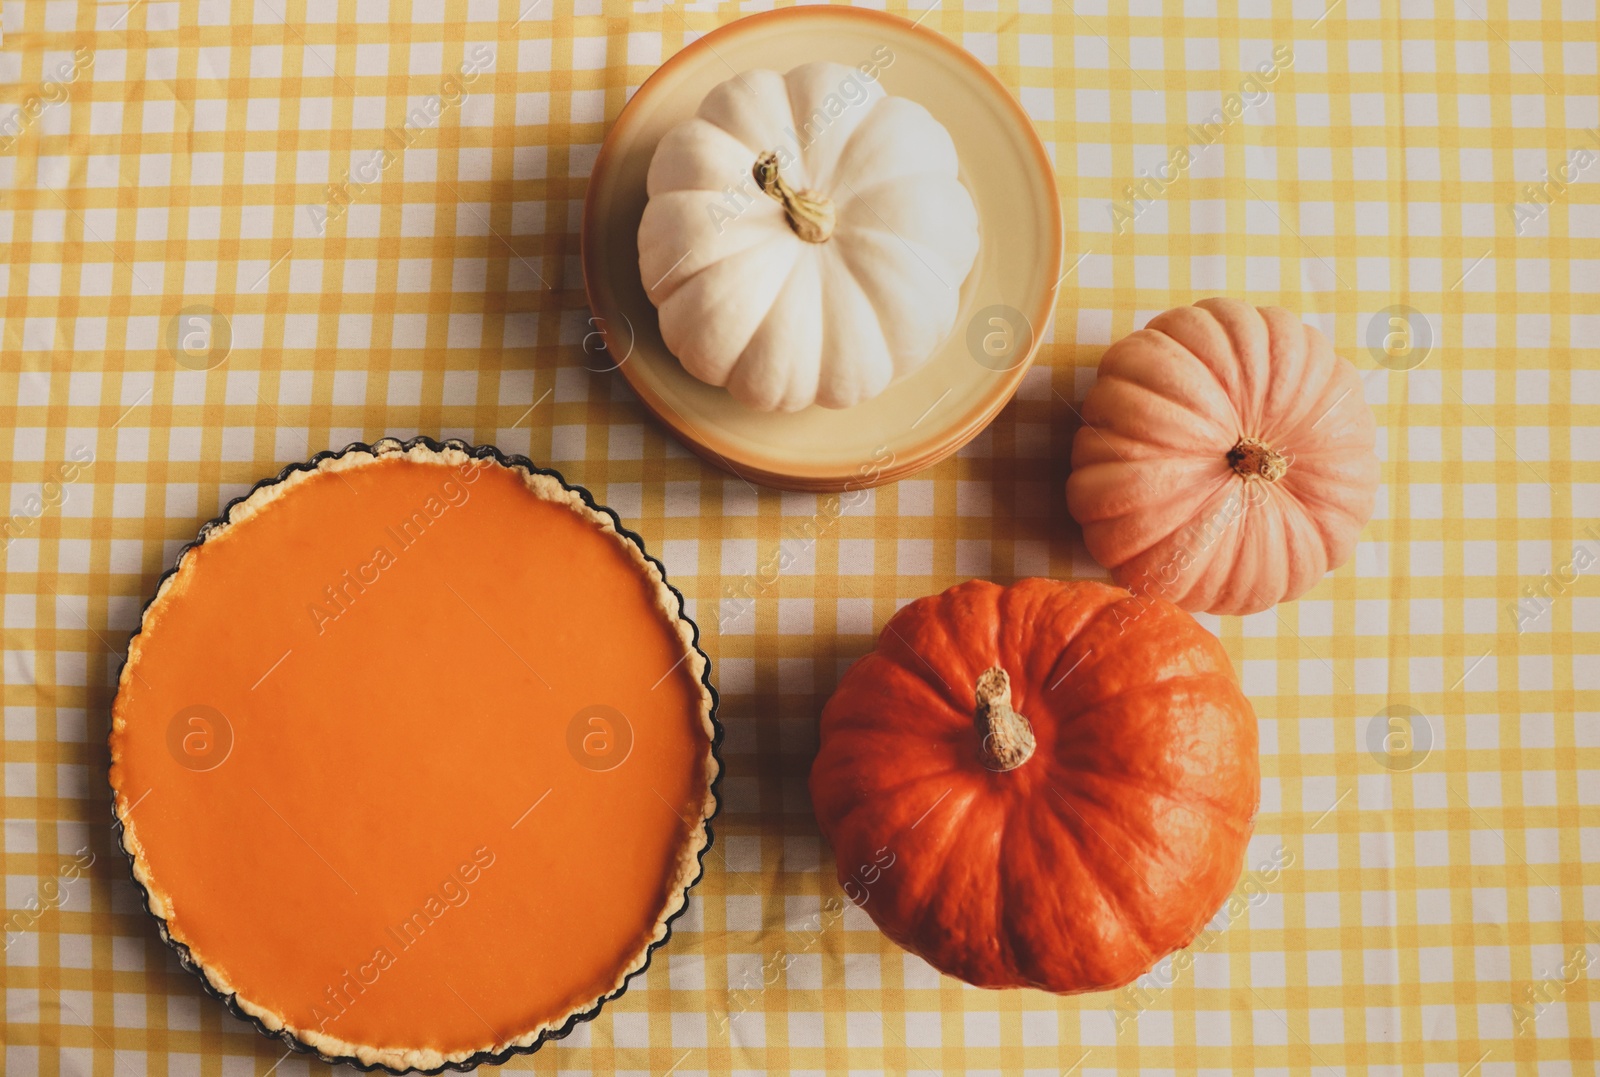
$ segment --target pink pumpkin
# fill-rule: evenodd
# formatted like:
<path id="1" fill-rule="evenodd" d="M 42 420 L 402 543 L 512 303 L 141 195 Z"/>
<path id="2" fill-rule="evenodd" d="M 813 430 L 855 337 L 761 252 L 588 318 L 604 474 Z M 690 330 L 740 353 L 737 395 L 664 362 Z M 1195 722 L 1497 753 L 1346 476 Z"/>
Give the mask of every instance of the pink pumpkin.
<path id="1" fill-rule="evenodd" d="M 1326 573 L 1347 561 L 1373 511 L 1379 476 L 1374 420 L 1354 366 L 1336 354 L 1324 335 L 1281 308 L 1257 308 L 1231 299 L 1211 299 L 1163 313 L 1107 350 L 1082 409 L 1084 425 L 1075 436 L 1066 498 L 1092 556 L 1134 593 L 1159 595 L 1190 611 L 1246 615 L 1301 596 Z"/>

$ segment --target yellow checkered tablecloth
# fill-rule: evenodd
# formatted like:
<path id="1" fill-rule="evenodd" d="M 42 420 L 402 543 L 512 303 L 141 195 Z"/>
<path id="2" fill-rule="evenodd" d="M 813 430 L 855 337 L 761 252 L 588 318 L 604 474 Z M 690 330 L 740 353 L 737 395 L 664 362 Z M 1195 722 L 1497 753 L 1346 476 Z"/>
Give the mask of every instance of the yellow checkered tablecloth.
<path id="1" fill-rule="evenodd" d="M 638 528 L 692 602 L 723 694 L 727 771 L 717 847 L 684 924 L 640 983 L 569 1039 L 506 1068 L 569 1072 L 1337 1073 L 1564 1077 L 1595 1072 L 1600 914 L 1600 94 L 1596 0 L 971 0 L 920 15 L 990 65 L 1030 112 L 1058 165 L 1070 264 L 1050 336 L 1016 401 L 960 456 L 831 517 L 814 497 L 751 489 L 670 441 L 615 374 L 590 373 L 576 235 L 587 176 L 610 119 L 664 57 L 758 4 L 565 0 L 5 0 L 0 64 L 0 479 L 11 514 L 3 570 L 3 859 L 7 923 L 0 1064 L 6 1075 L 217 1075 L 322 1072 L 224 1014 L 173 961 L 142 914 L 108 830 L 105 733 L 118 655 L 158 574 L 199 525 L 254 480 L 329 446 L 419 432 L 492 443 L 559 468 Z M 822 701 L 898 605 L 971 576 L 1098 575 L 1062 499 L 1075 412 L 1104 346 L 1162 309 L 1219 292 L 1300 311 L 1360 367 L 1379 422 L 1385 484 L 1356 558 L 1298 602 L 1249 618 L 1204 618 L 1232 654 L 1260 716 L 1264 803 L 1239 900 L 1190 951 L 1128 993 L 1071 998 L 967 990 L 892 947 L 841 897 L 804 786 Z M 1162 164 L 1238 93 L 1213 145 L 1180 175 Z M 722 603 L 779 564 L 748 616 L 718 624 Z M 1287 54 L 1269 86 L 1246 80 Z"/>

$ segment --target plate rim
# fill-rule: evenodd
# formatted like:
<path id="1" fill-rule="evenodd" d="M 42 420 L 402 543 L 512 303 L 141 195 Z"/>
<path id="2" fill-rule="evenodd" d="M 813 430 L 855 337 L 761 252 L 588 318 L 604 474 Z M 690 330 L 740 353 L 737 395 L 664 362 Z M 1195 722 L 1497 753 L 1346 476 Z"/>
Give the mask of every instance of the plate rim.
<path id="1" fill-rule="evenodd" d="M 735 18 L 691 41 L 657 67 L 632 95 L 607 131 L 590 172 L 580 226 L 580 260 L 586 298 L 591 315 L 608 348 L 612 345 L 611 312 L 596 302 L 606 291 L 598 264 L 599 228 L 596 202 L 607 167 L 641 102 L 664 77 L 716 50 L 719 39 L 769 23 L 830 17 L 873 24 L 887 32 L 910 36 L 955 59 L 990 89 L 1026 135 L 1022 142 L 1040 174 L 1048 177 L 1051 194 L 1048 227 L 1057 279 L 1037 297 L 1035 309 L 1023 312 L 1035 328 L 1028 352 L 985 395 L 982 406 L 951 425 L 944 437 L 916 454 L 892 460 L 887 466 L 809 465 L 799 458 L 780 462 L 765 454 L 753 460 L 714 436 L 705 435 L 643 378 L 630 372 L 626 357 L 612 369 L 620 372 L 648 411 L 693 453 L 736 476 L 775 488 L 809 492 L 841 492 L 892 483 L 939 463 L 964 447 L 986 428 L 1014 396 L 1043 344 L 1044 331 L 1054 316 L 1065 249 L 1064 218 L 1056 169 L 1032 120 L 1009 89 L 989 67 L 950 37 L 899 15 L 875 9 L 827 4 L 780 8 Z"/>

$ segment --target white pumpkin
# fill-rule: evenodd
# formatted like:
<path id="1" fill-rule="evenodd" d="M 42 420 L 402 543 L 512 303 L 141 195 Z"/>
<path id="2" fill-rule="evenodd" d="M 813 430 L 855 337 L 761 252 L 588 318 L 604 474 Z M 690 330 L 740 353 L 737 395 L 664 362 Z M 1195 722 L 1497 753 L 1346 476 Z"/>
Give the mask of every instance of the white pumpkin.
<path id="1" fill-rule="evenodd" d="M 979 244 L 977 214 L 970 195 L 960 181 L 954 140 L 922 105 L 887 93 L 854 67 L 818 61 L 781 74 L 767 70 L 748 71 L 713 88 L 694 117 L 670 129 L 657 148 L 648 171 L 648 200 L 638 232 L 641 278 L 657 309 L 664 342 L 689 373 L 756 409 L 794 411 L 814 404 L 842 409 L 880 394 L 890 382 L 923 364 L 951 332 L 959 305 L 959 289 L 974 264 Z"/>

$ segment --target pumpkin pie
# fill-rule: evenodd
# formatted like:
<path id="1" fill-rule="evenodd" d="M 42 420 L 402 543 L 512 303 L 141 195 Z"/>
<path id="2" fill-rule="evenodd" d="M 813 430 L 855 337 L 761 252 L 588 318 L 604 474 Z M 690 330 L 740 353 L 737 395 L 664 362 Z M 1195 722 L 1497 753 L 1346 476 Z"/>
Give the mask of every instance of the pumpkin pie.
<path id="1" fill-rule="evenodd" d="M 678 594 L 617 517 L 555 474 L 490 450 L 424 440 L 357 446 L 290 469 L 228 506 L 162 579 L 130 645 L 113 707 L 110 774 L 119 839 L 163 936 L 212 992 L 265 1031 L 329 1060 L 418 1071 L 496 1062 L 565 1034 L 622 990 L 669 934 L 710 843 L 720 734 L 707 662 Z"/>

